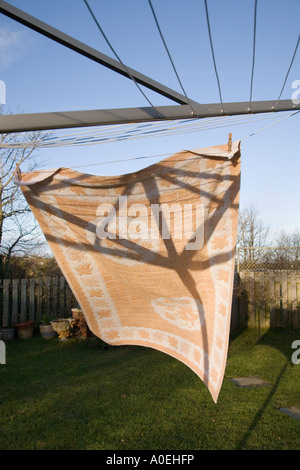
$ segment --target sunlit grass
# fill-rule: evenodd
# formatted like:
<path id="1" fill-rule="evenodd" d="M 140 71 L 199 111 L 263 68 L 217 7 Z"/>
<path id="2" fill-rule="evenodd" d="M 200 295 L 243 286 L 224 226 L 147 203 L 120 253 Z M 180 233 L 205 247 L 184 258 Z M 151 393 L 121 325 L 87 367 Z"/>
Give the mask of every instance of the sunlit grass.
<path id="1" fill-rule="evenodd" d="M 0 367 L 0 449 L 134 449 L 155 450 L 230 449 L 300 449 L 300 422 L 288 417 L 277 409 L 284 406 L 300 405 L 300 365 L 293 365 L 291 361 L 291 346 L 293 339 L 300 339 L 300 334 L 289 332 L 266 332 L 258 342 L 257 332 L 249 330 L 231 339 L 225 376 L 218 403 L 214 403 L 206 387 L 192 371 L 180 362 L 158 351 L 141 347 L 125 347 L 102 349 L 72 339 L 62 343 L 56 339 L 47 341 L 38 336 L 28 340 L 15 340 L 7 345 L 7 364 Z M 228 378 L 255 375 L 272 382 L 272 386 L 248 389 L 237 387 Z"/>

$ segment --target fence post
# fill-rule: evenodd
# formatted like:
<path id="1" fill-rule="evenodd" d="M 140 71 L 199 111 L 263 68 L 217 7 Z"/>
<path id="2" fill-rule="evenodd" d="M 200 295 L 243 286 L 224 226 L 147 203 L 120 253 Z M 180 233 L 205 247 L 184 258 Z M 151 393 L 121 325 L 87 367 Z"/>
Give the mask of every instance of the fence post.
<path id="1" fill-rule="evenodd" d="M 292 326 L 293 328 L 297 328 L 297 298 L 296 279 L 296 273 L 292 271 L 290 279 L 290 303 L 292 319 Z"/>
<path id="2" fill-rule="evenodd" d="M 275 315 L 276 311 L 275 308 L 276 302 L 274 302 L 275 289 L 274 288 L 274 273 L 273 271 L 269 271 L 269 300 L 270 320 L 270 327 L 273 328 L 274 328 L 276 323 L 275 319 Z"/>
<path id="3" fill-rule="evenodd" d="M 56 317 L 57 317 L 58 311 L 58 278 L 56 277 L 54 278 L 53 279 L 53 306 L 52 304 L 53 311 L 51 316 Z"/>
<path id="4" fill-rule="evenodd" d="M 298 283 L 297 281 L 296 284 L 296 302 L 297 320 L 297 328 L 299 328 L 300 326 L 300 278 Z"/>
<path id="5" fill-rule="evenodd" d="M 71 312 L 71 296 L 72 292 L 68 284 L 66 286 L 66 297 L 67 311 L 70 312 Z"/>
<path id="6" fill-rule="evenodd" d="M 51 278 L 46 278 L 46 311 L 47 315 L 50 315 L 50 308 L 51 290 Z"/>
<path id="7" fill-rule="evenodd" d="M 29 320 L 33 320 L 36 324 L 35 319 L 35 280 L 33 277 L 29 282 Z"/>
<path id="8" fill-rule="evenodd" d="M 21 282 L 21 309 L 20 322 L 25 322 L 27 319 L 27 288 L 28 280 L 26 279 L 22 279 Z"/>
<path id="9" fill-rule="evenodd" d="M 42 315 L 43 303 L 43 278 L 38 278 L 37 284 L 37 290 L 36 309 L 36 320 L 37 324 L 39 324 L 41 320 Z"/>
<path id="10" fill-rule="evenodd" d="M 267 325 L 266 311 L 267 297 L 266 299 L 267 293 L 265 287 L 265 274 L 264 272 L 260 272 L 259 281 L 259 288 L 263 295 L 262 301 L 260 303 L 260 309 L 259 313 L 260 327 L 263 329 L 265 329 Z"/>
<path id="11" fill-rule="evenodd" d="M 275 279 L 274 285 L 275 303 L 276 301 L 275 312 L 275 326 L 277 327 L 281 327 L 283 326 L 282 321 L 282 308 L 281 310 L 282 305 L 281 298 L 281 285 L 279 280 L 278 279 L 278 275 Z"/>
<path id="12" fill-rule="evenodd" d="M 64 305 L 65 297 L 65 291 L 64 293 L 65 287 L 65 279 L 64 277 L 60 277 L 60 295 L 59 299 L 60 303 L 60 315 L 64 317 L 65 317 L 65 303 Z"/>
<path id="13" fill-rule="evenodd" d="M 9 326 L 9 320 L 10 300 L 10 280 L 8 279 L 4 279 L 3 282 L 3 314 L 2 323 L 3 327 L 5 327 Z"/>
<path id="14" fill-rule="evenodd" d="M 254 327 L 255 329 L 256 324 L 255 319 L 256 321 L 256 316 L 255 297 L 255 273 L 250 271 L 249 276 L 249 295 L 248 312 L 249 318 L 248 316 L 249 325 L 250 327 Z"/>
<path id="15" fill-rule="evenodd" d="M 231 331 L 233 331 L 237 329 L 239 325 L 239 305 L 237 296 L 235 294 L 235 286 L 237 285 L 239 277 L 237 272 L 234 273 L 233 292 L 232 298 L 231 317 L 231 326 L 230 324 Z"/>
<path id="16" fill-rule="evenodd" d="M 19 314 L 19 298 L 20 300 L 19 291 L 19 286 L 20 284 L 19 279 L 13 279 L 12 284 L 12 324 L 13 324 L 18 322 Z"/>

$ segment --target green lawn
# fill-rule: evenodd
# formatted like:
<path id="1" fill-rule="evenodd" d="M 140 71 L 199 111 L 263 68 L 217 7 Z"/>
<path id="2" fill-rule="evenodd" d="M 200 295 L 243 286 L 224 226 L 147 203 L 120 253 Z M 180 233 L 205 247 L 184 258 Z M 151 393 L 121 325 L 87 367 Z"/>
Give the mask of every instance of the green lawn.
<path id="1" fill-rule="evenodd" d="M 192 371 L 178 361 L 162 353 L 142 347 L 117 347 L 104 350 L 90 344 L 73 340 L 61 342 L 57 339 L 47 341 L 38 336 L 28 340 L 15 340 L 7 345 L 7 365 L 0 365 L 0 449 L 56 449 L 141 450 L 252 449 L 300 449 L 300 422 L 280 412 L 278 408 L 300 404 L 300 366 L 291 363 L 292 341 L 300 338 L 300 333 L 286 332 L 267 332 L 257 342 L 257 331 L 247 330 L 231 339 L 225 376 L 218 403 L 214 403 L 206 387 Z M 272 382 L 272 386 L 248 389 L 237 387 L 228 378 L 255 375 Z"/>

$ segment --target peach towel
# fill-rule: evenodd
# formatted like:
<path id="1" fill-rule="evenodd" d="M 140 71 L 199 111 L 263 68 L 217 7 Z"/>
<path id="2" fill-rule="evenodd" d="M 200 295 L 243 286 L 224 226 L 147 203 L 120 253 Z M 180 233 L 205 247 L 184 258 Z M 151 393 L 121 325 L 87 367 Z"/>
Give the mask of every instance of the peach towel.
<path id="1" fill-rule="evenodd" d="M 135 173 L 107 177 L 85 174 L 65 168 L 27 173 L 16 173 L 15 181 L 21 188 L 49 244 L 58 263 L 86 317 L 89 326 L 93 333 L 111 345 L 142 345 L 162 351 L 180 360 L 194 371 L 206 384 L 216 403 L 223 380 L 227 354 L 230 325 L 240 184 L 240 141 L 235 141 L 229 154 L 226 145 L 180 152 L 160 162 Z"/>

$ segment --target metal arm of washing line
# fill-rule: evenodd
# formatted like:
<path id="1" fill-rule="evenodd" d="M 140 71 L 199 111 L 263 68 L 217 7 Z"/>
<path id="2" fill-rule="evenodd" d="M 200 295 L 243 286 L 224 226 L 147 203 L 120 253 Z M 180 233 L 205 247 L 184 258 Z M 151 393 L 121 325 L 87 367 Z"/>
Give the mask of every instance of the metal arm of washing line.
<path id="1" fill-rule="evenodd" d="M 136 82 L 180 104 L 196 103 L 196 102 L 158 82 L 148 77 L 112 58 L 85 44 L 40 20 L 15 7 L 4 1 L 0 0 L 0 13 L 1 13 L 20 23 L 62 45 L 100 64 L 130 79 L 133 77 Z"/>
<path id="2" fill-rule="evenodd" d="M 114 109 L 55 112 L 24 114 L 0 115 L 0 133 L 8 133 L 28 131 L 73 128 L 108 125 L 172 120 L 185 119 L 192 119 L 190 105 L 174 105 L 170 106 L 163 106 L 155 108 L 161 113 L 159 119 L 156 112 L 152 107 L 136 108 L 128 108 Z M 251 111 L 249 108 L 249 102 L 238 102 L 218 104 L 196 104 L 194 108 L 198 118 L 203 118 L 223 116 L 269 113 L 300 110 L 300 103 L 296 104 L 291 100 L 258 101 L 251 103 Z"/>

